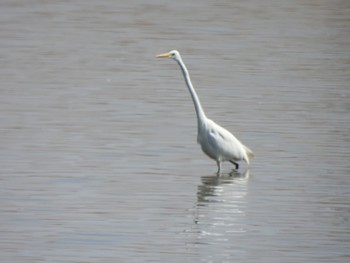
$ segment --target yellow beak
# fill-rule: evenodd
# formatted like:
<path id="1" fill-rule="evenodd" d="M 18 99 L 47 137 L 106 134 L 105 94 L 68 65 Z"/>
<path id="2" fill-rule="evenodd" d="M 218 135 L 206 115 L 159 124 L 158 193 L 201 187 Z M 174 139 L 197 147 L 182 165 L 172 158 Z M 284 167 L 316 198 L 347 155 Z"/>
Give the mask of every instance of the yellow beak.
<path id="1" fill-rule="evenodd" d="M 165 53 L 163 53 L 156 56 L 158 58 L 164 58 L 172 56 L 171 55 L 171 53 L 169 52 Z"/>

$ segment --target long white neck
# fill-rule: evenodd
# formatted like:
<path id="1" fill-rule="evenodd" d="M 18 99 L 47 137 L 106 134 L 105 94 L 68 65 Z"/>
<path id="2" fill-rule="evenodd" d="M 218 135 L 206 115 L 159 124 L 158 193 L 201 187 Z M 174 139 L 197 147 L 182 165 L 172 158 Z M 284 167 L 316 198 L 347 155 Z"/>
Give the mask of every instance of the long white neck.
<path id="1" fill-rule="evenodd" d="M 207 118 L 201 105 L 200 101 L 196 92 L 192 84 L 189 73 L 184 63 L 181 58 L 182 57 L 180 57 L 176 59 L 181 69 L 185 79 L 188 89 L 190 93 L 195 107 L 198 123 L 198 129 L 200 126 L 205 120 Z"/>

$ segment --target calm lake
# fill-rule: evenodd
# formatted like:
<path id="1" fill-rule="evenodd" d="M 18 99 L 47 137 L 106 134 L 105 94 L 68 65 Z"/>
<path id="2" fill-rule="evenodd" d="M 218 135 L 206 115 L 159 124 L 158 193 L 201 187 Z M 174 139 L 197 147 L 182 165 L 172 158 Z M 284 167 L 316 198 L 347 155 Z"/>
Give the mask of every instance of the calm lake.
<path id="1" fill-rule="evenodd" d="M 279 0 L 165 1 L 66 0 L 58 1 L 28 0 L 3 0 L 0 4 L 0 231 L 0 262 L 235 262 L 239 263 L 282 262 L 350 262 L 350 1 Z M 180 50 L 207 116 L 231 131 L 256 154 L 249 168 L 243 162 L 237 172 L 230 163 L 223 163 L 221 177 L 216 176 L 216 163 L 203 154 L 196 142 L 197 122 L 193 105 L 178 65 L 172 59 L 156 59 L 155 55 L 174 49 Z"/>

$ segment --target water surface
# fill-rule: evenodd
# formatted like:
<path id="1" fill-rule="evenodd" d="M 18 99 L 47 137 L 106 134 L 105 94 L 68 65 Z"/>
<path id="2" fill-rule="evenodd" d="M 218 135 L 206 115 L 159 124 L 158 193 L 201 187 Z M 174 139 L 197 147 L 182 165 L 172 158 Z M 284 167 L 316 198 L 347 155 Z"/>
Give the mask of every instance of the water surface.
<path id="1" fill-rule="evenodd" d="M 15 1 L 1 2 L 0 31 L 1 88 L 0 105 L 0 256 L 3 262 L 348 262 L 350 258 L 350 150 L 350 68 L 350 41 L 349 37 L 350 5 L 348 1 L 175 1 Z M 196 141 L 196 120 L 193 106 L 178 67 L 174 61 L 156 59 L 154 55 L 178 48 L 189 69 L 195 86 L 208 116 L 231 131 L 257 154 L 250 168 L 243 165 L 237 173 L 229 163 L 224 165 L 221 177 L 216 176 L 216 164 L 201 153 Z"/>

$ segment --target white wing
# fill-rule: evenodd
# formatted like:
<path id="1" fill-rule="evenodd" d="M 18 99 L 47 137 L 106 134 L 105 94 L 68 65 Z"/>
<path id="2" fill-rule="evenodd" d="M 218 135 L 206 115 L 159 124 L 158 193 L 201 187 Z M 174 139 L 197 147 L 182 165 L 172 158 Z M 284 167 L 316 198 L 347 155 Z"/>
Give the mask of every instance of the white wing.
<path id="1" fill-rule="evenodd" d="M 228 131 L 211 120 L 207 120 L 206 128 L 201 131 L 199 135 L 199 140 L 198 140 L 202 147 L 202 149 L 208 156 L 212 158 L 220 161 L 231 160 L 235 160 L 237 161 L 245 159 L 245 153 L 243 144 L 233 135 Z"/>

